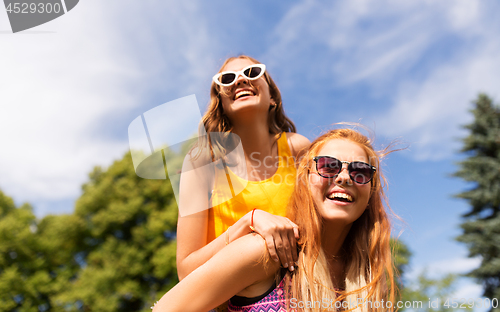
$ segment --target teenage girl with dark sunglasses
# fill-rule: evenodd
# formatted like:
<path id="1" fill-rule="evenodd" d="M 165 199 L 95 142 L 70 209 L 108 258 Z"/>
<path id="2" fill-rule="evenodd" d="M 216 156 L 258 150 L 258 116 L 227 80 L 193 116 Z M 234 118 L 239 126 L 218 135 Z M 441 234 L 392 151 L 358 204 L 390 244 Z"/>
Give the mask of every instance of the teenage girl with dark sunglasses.
<path id="1" fill-rule="evenodd" d="M 379 169 L 380 159 L 387 151 L 375 152 L 369 139 L 353 129 L 338 129 L 329 132 L 316 139 L 302 159 L 298 168 L 296 185 L 288 207 L 288 217 L 302 229 L 298 243 L 300 247 L 298 266 L 291 272 L 281 269 L 279 264 L 271 260 L 262 237 L 256 234 L 246 235 L 231 243 L 173 288 L 155 306 L 152 312 L 206 311 L 229 299 L 228 312 L 273 311 L 332 311 L 347 310 L 360 312 L 371 311 L 394 311 L 396 285 L 389 241 L 391 230 L 388 214 L 384 205 L 385 197 L 382 185 L 385 180 Z"/>

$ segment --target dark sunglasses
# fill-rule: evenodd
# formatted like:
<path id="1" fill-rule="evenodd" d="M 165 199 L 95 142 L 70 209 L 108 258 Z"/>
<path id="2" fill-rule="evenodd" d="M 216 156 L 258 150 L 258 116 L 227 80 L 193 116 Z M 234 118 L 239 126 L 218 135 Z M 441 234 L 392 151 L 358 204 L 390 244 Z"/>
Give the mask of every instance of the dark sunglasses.
<path id="1" fill-rule="evenodd" d="M 343 164 L 348 164 L 348 167 L 347 167 L 350 178 L 355 182 L 359 184 L 366 184 L 371 181 L 377 168 L 366 163 L 358 161 L 353 162 L 341 161 L 333 157 L 327 156 L 317 156 L 312 158 L 316 163 L 316 168 L 317 172 L 321 177 L 328 178 L 334 178 L 341 172 Z"/>
<path id="2" fill-rule="evenodd" d="M 255 80 L 261 77 L 264 73 L 266 68 L 264 64 L 254 64 L 244 68 L 240 71 L 236 72 L 232 71 L 226 71 L 216 74 L 213 78 L 214 82 L 221 86 L 229 86 L 235 83 L 239 75 L 240 75 L 250 80 Z"/>

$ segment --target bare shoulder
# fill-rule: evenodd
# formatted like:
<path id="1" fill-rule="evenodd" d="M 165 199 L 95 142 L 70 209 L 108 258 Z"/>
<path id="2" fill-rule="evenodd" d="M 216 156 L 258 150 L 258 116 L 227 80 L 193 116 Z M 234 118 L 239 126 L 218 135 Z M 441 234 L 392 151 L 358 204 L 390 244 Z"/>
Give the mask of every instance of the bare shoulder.
<path id="1" fill-rule="evenodd" d="M 212 188 L 214 176 L 214 167 L 209 165 L 211 160 L 206 153 L 198 153 L 198 150 L 193 149 L 185 156 L 182 165 L 182 169 L 177 173 L 180 174 L 179 195 L 179 200 L 178 204 L 179 208 L 183 213 L 179 214 L 179 221 L 181 216 L 182 215 L 190 215 L 197 212 L 208 209 L 209 192 Z M 192 251 L 191 252 L 203 247 L 205 243 Z M 187 218 L 191 220 L 196 218 Z"/>
<path id="2" fill-rule="evenodd" d="M 286 132 L 287 137 L 289 146 L 293 156 L 297 158 L 302 155 L 309 146 L 310 146 L 311 142 L 304 136 L 297 133 Z"/>
<path id="3" fill-rule="evenodd" d="M 196 168 L 199 168 L 212 162 L 212 159 L 211 154 L 209 150 L 205 148 L 201 148 L 197 146 L 195 146 L 188 152 L 184 158 L 183 166 L 192 166 Z"/>

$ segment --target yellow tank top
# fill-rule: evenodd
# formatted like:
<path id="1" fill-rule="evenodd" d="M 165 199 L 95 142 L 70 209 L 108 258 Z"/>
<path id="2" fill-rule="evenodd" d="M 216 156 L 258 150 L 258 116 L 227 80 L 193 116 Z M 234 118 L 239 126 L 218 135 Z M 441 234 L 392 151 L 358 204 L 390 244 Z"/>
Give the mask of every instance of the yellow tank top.
<path id="1" fill-rule="evenodd" d="M 267 179 L 259 181 L 248 181 L 241 178 L 236 175 L 229 169 L 227 173 L 232 181 L 237 181 L 247 184 L 245 188 L 238 194 L 232 198 L 217 205 L 209 209 L 208 232 L 208 243 L 226 231 L 228 227 L 232 225 L 247 213 L 255 208 L 263 210 L 276 215 L 285 216 L 288 202 L 294 189 L 296 174 L 295 162 L 288 145 L 286 134 L 283 132 L 280 136 L 277 141 L 279 160 L 279 167 L 273 176 Z M 214 189 L 211 198 L 212 203 L 221 202 L 224 195 L 221 191 L 218 191 L 218 185 L 227 185 L 228 177 L 223 170 L 216 170 L 215 176 Z"/>

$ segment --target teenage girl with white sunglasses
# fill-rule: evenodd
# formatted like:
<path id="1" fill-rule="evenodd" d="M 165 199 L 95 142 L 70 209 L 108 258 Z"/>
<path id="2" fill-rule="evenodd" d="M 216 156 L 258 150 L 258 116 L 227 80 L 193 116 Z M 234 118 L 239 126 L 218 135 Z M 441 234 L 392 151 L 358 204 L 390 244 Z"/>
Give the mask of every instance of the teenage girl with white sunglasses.
<path id="1" fill-rule="evenodd" d="M 279 90 L 267 71 L 265 65 L 248 56 L 239 56 L 227 59 L 218 73 L 213 78 L 208 109 L 202 120 L 202 126 L 207 133 L 234 133 L 240 138 L 244 153 L 244 162 L 246 166 L 246 179 L 235 176 L 230 165 L 224 164 L 223 169 L 218 170 L 209 178 L 210 174 L 185 174 L 181 175 L 179 207 L 180 211 L 199 211 L 199 212 L 179 217 L 177 231 L 177 271 L 181 280 L 232 242 L 241 237 L 254 232 L 264 238 L 272 259 L 283 267 L 293 271 L 297 258 L 296 239 L 300 238 L 297 225 L 285 217 L 286 207 L 295 184 L 296 170 L 295 160 L 299 158 L 302 151 L 310 145 L 309 140 L 296 132 L 293 122 L 285 115 Z M 193 150 L 184 161 L 184 168 L 200 168 L 205 163 L 218 159 L 218 154 L 211 141 L 208 153 Z M 226 183 L 237 180 L 247 185 L 242 191 L 228 198 L 223 189 L 228 187 Z"/>

